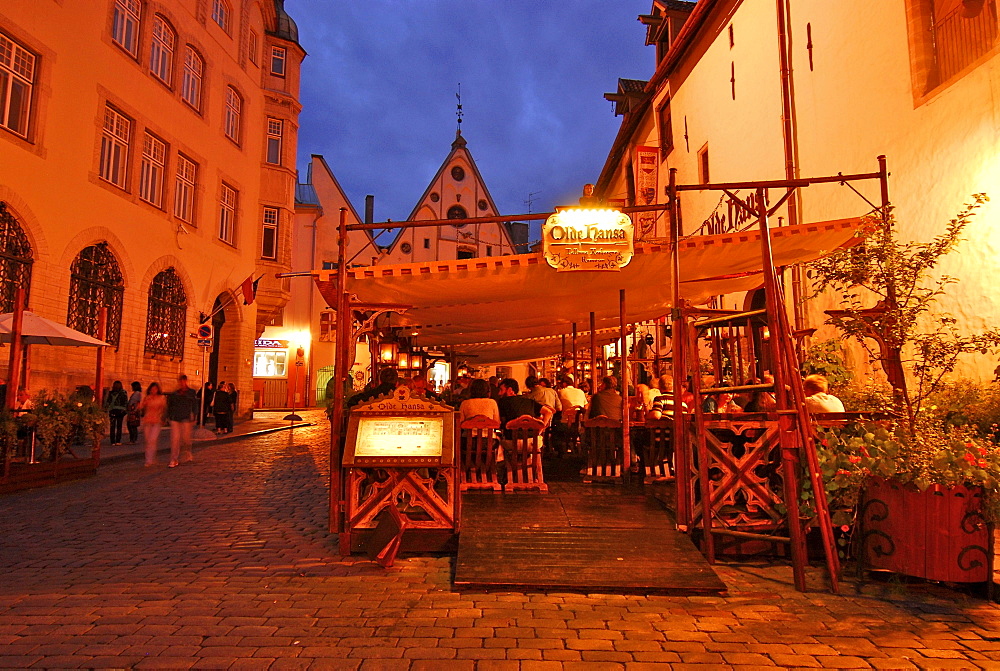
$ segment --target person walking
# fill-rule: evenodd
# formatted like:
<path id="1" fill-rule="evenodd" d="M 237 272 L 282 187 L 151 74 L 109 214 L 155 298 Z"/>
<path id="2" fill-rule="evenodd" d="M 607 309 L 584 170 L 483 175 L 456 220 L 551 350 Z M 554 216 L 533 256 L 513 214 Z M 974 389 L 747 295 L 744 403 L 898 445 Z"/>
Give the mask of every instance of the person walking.
<path id="1" fill-rule="evenodd" d="M 138 440 L 140 421 L 139 409 L 142 399 L 141 385 L 138 381 L 134 381 L 131 385 L 132 392 L 128 400 L 126 420 L 126 425 L 128 432 L 130 445 L 135 445 Z"/>
<path id="2" fill-rule="evenodd" d="M 152 382 L 148 387 L 145 395 L 139 405 L 145 452 L 145 466 L 149 467 L 156 464 L 156 454 L 158 446 L 158 441 L 166 411 L 167 401 L 161 390 L 160 385 L 156 382 Z"/>
<path id="3" fill-rule="evenodd" d="M 213 410 L 215 421 L 215 432 L 219 434 L 228 433 L 231 429 L 231 425 L 229 424 L 231 411 L 231 397 L 228 391 L 226 383 L 221 383 L 215 393 L 213 399 Z"/>
<path id="4" fill-rule="evenodd" d="M 128 397 L 120 380 L 116 380 L 113 384 L 111 391 L 109 392 L 105 402 L 105 406 L 110 418 L 110 440 L 112 446 L 121 445 L 123 421 L 127 413 Z"/>
<path id="5" fill-rule="evenodd" d="M 192 426 L 196 416 L 198 400 L 195 391 L 188 386 L 188 377 L 182 374 L 178 378 L 178 386 L 169 396 L 167 402 L 167 414 L 171 431 L 171 457 L 168 466 L 173 469 L 182 462 L 186 463 L 194 460 L 191 450 L 192 440 Z"/>

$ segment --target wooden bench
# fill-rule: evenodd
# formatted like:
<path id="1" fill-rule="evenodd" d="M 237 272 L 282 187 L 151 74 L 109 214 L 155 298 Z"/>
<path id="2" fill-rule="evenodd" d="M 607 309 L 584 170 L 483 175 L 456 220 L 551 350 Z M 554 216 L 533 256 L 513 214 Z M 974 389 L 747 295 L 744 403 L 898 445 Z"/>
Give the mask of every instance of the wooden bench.
<path id="1" fill-rule="evenodd" d="M 537 490 L 542 493 L 548 493 L 548 486 L 544 481 L 541 446 L 541 434 L 545 427 L 544 421 L 525 415 L 507 422 L 506 429 L 511 437 L 503 441 L 504 456 L 508 480 L 506 486 L 513 490 Z"/>
<path id="2" fill-rule="evenodd" d="M 500 423 L 482 415 L 477 415 L 467 419 L 459 424 L 460 434 L 460 491 L 477 490 L 485 490 L 500 491 L 501 486 L 497 479 L 495 458 L 497 442 L 496 432 L 500 427 Z"/>
<path id="3" fill-rule="evenodd" d="M 612 420 L 602 415 L 583 421 L 583 448 L 586 455 L 586 465 L 582 474 L 584 482 L 590 482 L 616 479 L 622 476 L 623 453 L 622 446 L 622 423 L 618 420 Z"/>

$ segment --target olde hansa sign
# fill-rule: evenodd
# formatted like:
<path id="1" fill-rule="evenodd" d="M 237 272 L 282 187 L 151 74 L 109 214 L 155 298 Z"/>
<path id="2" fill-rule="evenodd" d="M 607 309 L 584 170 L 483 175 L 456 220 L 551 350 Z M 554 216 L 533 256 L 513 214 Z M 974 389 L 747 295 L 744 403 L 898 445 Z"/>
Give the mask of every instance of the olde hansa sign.
<path id="1" fill-rule="evenodd" d="M 607 209 L 565 208 L 550 216 L 542 226 L 543 253 L 547 263 L 559 271 L 616 271 L 627 265 L 633 256 L 634 226 L 629 216 L 617 210 Z"/>

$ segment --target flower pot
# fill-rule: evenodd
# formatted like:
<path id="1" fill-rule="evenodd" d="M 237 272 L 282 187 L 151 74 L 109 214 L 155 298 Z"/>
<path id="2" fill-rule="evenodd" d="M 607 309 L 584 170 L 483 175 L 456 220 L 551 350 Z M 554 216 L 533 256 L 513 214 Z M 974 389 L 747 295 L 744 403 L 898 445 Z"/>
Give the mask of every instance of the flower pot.
<path id="1" fill-rule="evenodd" d="M 983 515 L 981 487 L 934 485 L 923 491 L 914 486 L 880 478 L 870 478 L 866 483 L 858 517 L 861 525 L 860 558 L 865 568 L 885 569 L 901 574 L 930 580 L 952 582 L 985 582 L 992 571 L 989 543 L 989 532 Z"/>

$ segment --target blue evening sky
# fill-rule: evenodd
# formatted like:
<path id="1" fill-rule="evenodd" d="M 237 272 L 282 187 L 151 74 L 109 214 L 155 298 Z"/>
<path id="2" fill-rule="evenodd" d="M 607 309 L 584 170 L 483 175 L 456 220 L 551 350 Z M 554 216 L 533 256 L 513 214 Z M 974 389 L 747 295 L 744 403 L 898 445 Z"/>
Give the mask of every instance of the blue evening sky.
<path id="1" fill-rule="evenodd" d="M 309 54 L 303 64 L 298 164 L 303 171 L 311 154 L 323 154 L 358 212 L 363 214 L 365 194 L 375 194 L 375 221 L 405 219 L 451 149 L 456 127 L 456 92 L 460 82 L 464 111 L 463 136 L 502 214 L 527 213 L 529 192 L 534 194 L 531 212 L 551 211 L 555 205 L 574 203 L 584 183 L 596 181 L 621 121 L 602 94 L 616 90 L 618 77 L 648 79 L 654 69 L 654 47 L 644 46 L 645 28 L 635 17 L 650 10 L 650 0 L 286 0 L 286 9 L 299 26 L 300 42 Z"/>

